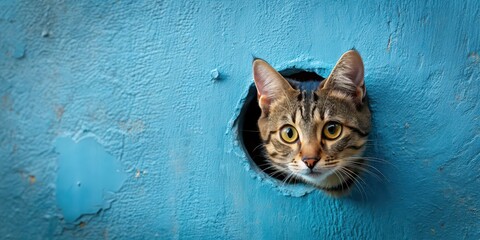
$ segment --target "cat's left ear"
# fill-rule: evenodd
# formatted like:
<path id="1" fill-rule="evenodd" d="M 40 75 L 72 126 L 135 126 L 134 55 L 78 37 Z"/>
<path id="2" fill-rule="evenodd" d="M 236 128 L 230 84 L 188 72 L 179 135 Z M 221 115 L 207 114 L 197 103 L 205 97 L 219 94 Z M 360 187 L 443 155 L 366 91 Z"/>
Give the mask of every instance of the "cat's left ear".
<path id="1" fill-rule="evenodd" d="M 345 96 L 352 97 L 356 104 L 361 104 L 366 94 L 366 90 L 364 82 L 364 67 L 362 59 L 359 53 L 355 50 L 349 50 L 341 56 L 331 73 L 329 77 L 320 85 L 320 90 L 333 90 L 329 92 L 334 95 L 336 90 L 337 91 L 345 95 Z"/>

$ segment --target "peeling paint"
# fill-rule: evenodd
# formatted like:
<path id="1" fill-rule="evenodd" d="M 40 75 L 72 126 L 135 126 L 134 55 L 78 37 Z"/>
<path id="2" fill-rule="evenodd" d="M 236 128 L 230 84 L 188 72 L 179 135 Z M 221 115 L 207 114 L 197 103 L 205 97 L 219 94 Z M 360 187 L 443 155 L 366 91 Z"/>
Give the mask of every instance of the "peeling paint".
<path id="1" fill-rule="evenodd" d="M 68 137 L 62 137 L 55 140 L 55 149 L 59 154 L 59 165 L 56 183 L 56 197 L 58 206 L 62 211 L 63 217 L 67 222 L 72 223 L 83 215 L 96 213 L 101 210 L 110 208 L 111 203 L 115 200 L 110 193 L 118 191 L 124 182 L 126 177 L 119 162 L 111 155 L 107 153 L 103 147 L 92 137 L 83 138 L 77 142 Z"/>

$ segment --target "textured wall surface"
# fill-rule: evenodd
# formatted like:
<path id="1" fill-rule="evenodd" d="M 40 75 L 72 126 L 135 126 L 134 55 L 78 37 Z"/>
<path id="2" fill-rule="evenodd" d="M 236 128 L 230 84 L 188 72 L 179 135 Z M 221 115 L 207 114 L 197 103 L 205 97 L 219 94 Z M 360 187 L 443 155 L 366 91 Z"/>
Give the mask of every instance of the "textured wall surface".
<path id="1" fill-rule="evenodd" d="M 3 0 L 0 6 L 0 239 L 84 238 L 127 239 L 139 238 L 184 239 L 221 237 L 227 239 L 331 239 L 335 238 L 404 239 L 480 239 L 480 1 L 244 1 L 68 1 L 23 1 Z M 380 159 L 372 165 L 381 172 L 364 179 L 365 183 L 350 198 L 334 199 L 306 186 L 287 186 L 266 177 L 251 165 L 238 137 L 236 121 L 252 83 L 251 65 L 252 55 L 262 57 L 279 69 L 295 66 L 329 72 L 341 54 L 352 47 L 357 48 L 365 60 L 366 82 L 373 114 L 373 130 L 368 155 Z"/>

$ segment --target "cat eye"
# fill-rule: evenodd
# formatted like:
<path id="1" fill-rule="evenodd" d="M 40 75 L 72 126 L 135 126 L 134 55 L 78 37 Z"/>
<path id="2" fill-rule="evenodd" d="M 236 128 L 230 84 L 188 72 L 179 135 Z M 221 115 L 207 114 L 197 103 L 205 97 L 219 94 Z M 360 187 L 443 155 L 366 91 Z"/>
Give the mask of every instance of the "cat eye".
<path id="1" fill-rule="evenodd" d="M 283 127 L 282 127 L 280 131 L 280 135 L 282 139 L 283 140 L 287 143 L 292 143 L 298 140 L 298 133 L 296 129 L 292 126 L 291 125 L 287 125 Z"/>
<path id="2" fill-rule="evenodd" d="M 327 139 L 332 140 L 336 139 L 337 138 L 341 135 L 342 131 L 342 125 L 336 122 L 329 122 L 324 126 L 323 130 L 323 134 Z"/>

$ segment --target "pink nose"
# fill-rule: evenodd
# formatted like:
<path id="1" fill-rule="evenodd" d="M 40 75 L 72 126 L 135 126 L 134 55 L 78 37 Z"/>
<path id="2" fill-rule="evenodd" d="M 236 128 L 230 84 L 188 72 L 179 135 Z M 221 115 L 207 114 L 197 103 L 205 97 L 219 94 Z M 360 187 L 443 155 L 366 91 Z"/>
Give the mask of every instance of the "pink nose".
<path id="1" fill-rule="evenodd" d="M 306 164 L 308 168 L 312 169 L 319 160 L 318 158 L 303 158 L 302 161 Z"/>

